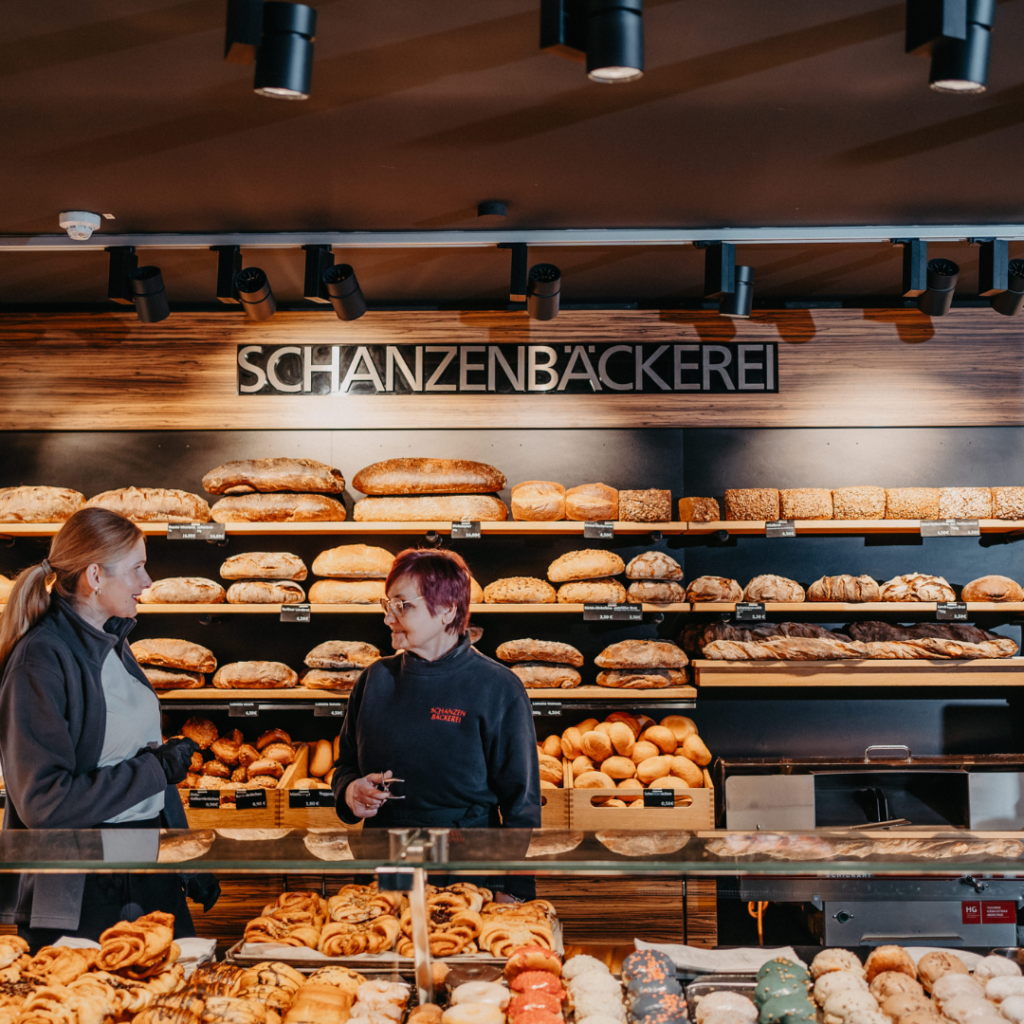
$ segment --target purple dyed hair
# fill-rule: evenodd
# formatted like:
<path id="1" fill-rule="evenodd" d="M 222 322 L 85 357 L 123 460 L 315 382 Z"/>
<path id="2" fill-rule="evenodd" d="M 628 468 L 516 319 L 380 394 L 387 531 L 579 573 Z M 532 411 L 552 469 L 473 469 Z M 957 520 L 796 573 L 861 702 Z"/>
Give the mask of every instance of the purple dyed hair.
<path id="1" fill-rule="evenodd" d="M 454 607 L 456 611 L 453 621 L 445 627 L 448 631 L 461 635 L 468 628 L 470 613 L 470 572 L 464 559 L 455 552 L 435 549 L 407 549 L 397 555 L 385 584 L 386 593 L 400 578 L 407 577 L 415 580 L 431 614 L 436 616 L 442 607 Z"/>

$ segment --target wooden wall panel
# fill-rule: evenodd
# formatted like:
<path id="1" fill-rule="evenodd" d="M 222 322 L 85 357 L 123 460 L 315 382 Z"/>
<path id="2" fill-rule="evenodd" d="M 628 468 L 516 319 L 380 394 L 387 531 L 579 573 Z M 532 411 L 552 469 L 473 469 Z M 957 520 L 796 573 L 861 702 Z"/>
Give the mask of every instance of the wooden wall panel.
<path id="1" fill-rule="evenodd" d="M 550 323 L 531 322 L 523 312 L 373 312 L 355 323 L 342 324 L 329 312 L 280 313 L 264 324 L 251 324 L 238 313 L 176 314 L 160 325 L 141 325 L 133 313 L 5 315 L 0 321 L 0 430 L 226 429 L 620 427 L 732 426 L 736 427 L 1024 425 L 1024 348 L 1016 322 L 983 309 L 958 309 L 937 321 L 910 310 L 839 310 L 762 312 L 747 321 L 734 321 L 709 313 L 668 311 L 567 311 Z M 422 396 L 240 396 L 236 395 L 235 345 L 267 343 L 520 343 L 528 340 L 552 344 L 610 341 L 682 342 L 703 341 L 780 341 L 778 395 Z"/>

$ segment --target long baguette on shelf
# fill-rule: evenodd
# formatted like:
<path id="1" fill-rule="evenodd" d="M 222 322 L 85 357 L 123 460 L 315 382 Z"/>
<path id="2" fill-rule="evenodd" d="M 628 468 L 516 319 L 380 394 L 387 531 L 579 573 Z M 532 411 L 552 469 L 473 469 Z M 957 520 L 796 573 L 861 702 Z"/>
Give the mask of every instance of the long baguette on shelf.
<path id="1" fill-rule="evenodd" d="M 506 487 L 506 476 L 494 467 L 484 463 L 458 459 L 418 458 L 396 458 L 372 464 L 360 470 L 353 479 L 353 487 L 367 495 L 475 495 L 495 493 Z"/>

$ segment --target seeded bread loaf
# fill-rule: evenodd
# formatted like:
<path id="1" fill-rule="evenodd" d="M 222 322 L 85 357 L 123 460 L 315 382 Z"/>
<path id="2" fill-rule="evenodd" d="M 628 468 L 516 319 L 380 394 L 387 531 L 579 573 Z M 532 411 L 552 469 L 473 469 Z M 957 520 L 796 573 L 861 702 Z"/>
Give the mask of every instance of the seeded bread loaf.
<path id="1" fill-rule="evenodd" d="M 235 460 L 223 464 L 206 473 L 202 480 L 205 491 L 214 494 L 236 495 L 257 492 L 305 492 L 339 494 L 345 490 L 345 482 L 341 472 L 324 463 L 308 459 L 278 457 L 270 458 Z"/>
<path id="2" fill-rule="evenodd" d="M 154 690 L 184 689 L 204 688 L 206 680 L 203 674 L 182 669 L 161 667 L 150 665 L 143 665 L 142 669 Z"/>
<path id="3" fill-rule="evenodd" d="M 309 589 L 309 601 L 314 604 L 377 604 L 385 595 L 384 582 L 380 580 L 351 580 L 327 579 L 315 582 Z"/>
<path id="4" fill-rule="evenodd" d="M 619 519 L 619 491 L 602 483 L 592 483 L 577 486 L 568 490 L 565 496 L 565 514 L 567 519 L 578 521 L 614 521 Z"/>
<path id="5" fill-rule="evenodd" d="M 132 652 L 138 662 L 144 666 L 154 666 L 184 670 L 194 673 L 208 673 L 216 670 L 217 661 L 212 651 L 198 644 L 179 639 L 155 638 L 139 640 L 131 645 Z"/>
<path id="6" fill-rule="evenodd" d="M 176 489 L 126 487 L 103 492 L 89 499 L 85 507 L 101 507 L 118 513 L 135 522 L 162 522 L 175 523 L 208 522 L 211 516 L 210 505 L 202 498 L 185 491 Z"/>
<path id="7" fill-rule="evenodd" d="M 725 504 L 726 520 L 739 521 L 777 521 L 780 517 L 780 503 L 779 490 L 772 488 L 755 488 L 753 489 L 733 489 L 725 491 Z"/>
<path id="8" fill-rule="evenodd" d="M 376 463 L 361 469 L 353 480 L 354 488 L 368 495 L 422 495 L 487 494 L 501 491 L 506 485 L 506 476 L 492 466 L 484 463 L 457 459 L 413 458 L 397 458 Z"/>
<path id="9" fill-rule="evenodd" d="M 193 577 L 170 577 L 155 581 L 139 595 L 139 604 L 208 604 L 225 603 L 226 597 L 224 588 L 214 581 L 205 578 Z"/>
<path id="10" fill-rule="evenodd" d="M 626 599 L 626 592 L 622 584 L 611 578 L 568 582 L 561 585 L 557 593 L 557 602 L 573 604 L 593 603 L 598 604 L 623 604 Z"/>
<path id="11" fill-rule="evenodd" d="M 682 603 L 685 599 L 685 589 L 681 584 L 669 581 L 651 580 L 640 580 L 631 582 L 627 590 L 627 602 L 638 604 L 650 603 L 655 604 L 661 604 Z"/>
<path id="12" fill-rule="evenodd" d="M 1024 589 L 1012 579 L 999 575 L 987 575 L 972 581 L 963 587 L 960 599 L 965 602 L 1024 602 Z"/>
<path id="13" fill-rule="evenodd" d="M 934 520 L 939 518 L 939 506 L 940 490 L 936 488 L 913 488 L 898 488 L 886 489 L 886 519 L 911 519 Z"/>
<path id="14" fill-rule="evenodd" d="M 833 506 L 832 493 L 829 489 L 811 488 L 801 488 L 799 489 L 784 489 L 780 491 L 780 518 L 794 520 L 831 520 L 833 516 Z"/>
<path id="15" fill-rule="evenodd" d="M 261 579 L 305 580 L 307 576 L 307 568 L 300 557 L 286 552 L 247 552 L 227 558 L 220 568 L 221 578 L 232 580 Z"/>
<path id="16" fill-rule="evenodd" d="M 880 589 L 878 583 L 871 577 L 864 575 L 855 577 L 847 574 L 823 577 L 811 584 L 807 591 L 807 600 L 813 602 L 838 602 L 855 603 L 876 602 L 880 600 Z"/>
<path id="17" fill-rule="evenodd" d="M 228 589 L 226 597 L 228 603 L 235 604 L 292 604 L 305 602 L 305 590 L 298 583 L 282 580 L 246 580 L 233 583 Z"/>
<path id="18" fill-rule="evenodd" d="M 506 641 L 498 647 L 496 653 L 498 659 L 507 662 L 548 662 L 580 667 L 584 664 L 584 656 L 574 647 L 563 642 L 529 639 Z"/>
<path id="19" fill-rule="evenodd" d="M 370 497 L 357 500 L 354 510 L 354 520 L 358 522 L 423 522 L 427 521 L 458 522 L 464 519 L 475 521 L 505 521 L 509 512 L 501 500 L 490 495 L 476 494 L 434 495 Z"/>
<path id="20" fill-rule="evenodd" d="M 993 518 L 1007 520 L 1024 520 L 1024 487 L 1018 486 L 992 487 L 993 503 Z"/>
<path id="21" fill-rule="evenodd" d="M 713 522 L 721 520 L 720 506 L 717 499 L 705 497 L 685 497 L 678 500 L 679 520 L 683 522 Z"/>
<path id="22" fill-rule="evenodd" d="M 837 520 L 865 520 L 884 519 L 886 515 L 886 492 L 884 488 L 870 485 L 861 485 L 834 489 L 832 492 L 833 518 Z"/>
<path id="23" fill-rule="evenodd" d="M 394 562 L 394 555 L 382 548 L 363 544 L 347 544 L 322 551 L 314 560 L 312 568 L 314 575 L 352 579 L 369 578 L 386 579 Z"/>
<path id="24" fill-rule="evenodd" d="M 321 521 L 340 522 L 345 521 L 347 513 L 343 504 L 337 499 L 317 494 L 285 493 L 255 493 L 251 494 L 224 497 L 215 503 L 210 512 L 213 521 L 225 523 L 244 522 L 306 522 Z"/>
<path id="25" fill-rule="evenodd" d="M 65 521 L 85 505 L 85 496 L 79 492 L 68 488 L 44 486 L 18 486 L 0 488 L 0 522 L 11 523 L 52 523 Z"/>
<path id="26" fill-rule="evenodd" d="M 621 521 L 642 522 L 667 522 L 672 520 L 672 508 L 671 491 L 658 489 L 647 489 L 643 490 L 618 490 L 618 517 Z"/>
<path id="27" fill-rule="evenodd" d="M 744 591 L 743 599 L 748 602 L 765 603 L 769 602 L 786 603 L 797 603 L 805 601 L 805 593 L 803 588 L 796 582 L 787 578 L 771 574 L 765 574 L 753 578 L 748 584 Z"/>
<path id="28" fill-rule="evenodd" d="M 625 564 L 622 558 L 613 552 L 600 549 L 584 549 L 568 552 L 560 556 L 549 565 L 547 575 L 550 582 L 559 583 L 575 580 L 591 579 L 617 575 L 624 571 Z"/>
<path id="29" fill-rule="evenodd" d="M 241 688 L 284 688 L 295 687 L 298 682 L 298 674 L 288 666 L 280 662 L 255 660 L 235 662 L 224 665 L 213 676 L 213 687 L 228 689 Z"/>
<path id="30" fill-rule="evenodd" d="M 648 551 L 635 556 L 626 567 L 626 577 L 632 580 L 670 580 L 681 581 L 683 577 L 683 571 L 678 562 L 668 554 L 658 551 Z"/>
<path id="31" fill-rule="evenodd" d="M 992 519 L 992 489 L 981 487 L 946 487 L 940 489 L 938 518 L 967 519 Z"/>
<path id="32" fill-rule="evenodd" d="M 743 591 L 738 582 L 732 579 L 714 576 L 702 576 L 692 581 L 686 591 L 686 600 L 693 603 L 708 602 L 718 602 L 731 603 L 741 601 L 743 597 Z"/>
<path id="33" fill-rule="evenodd" d="M 307 654 L 304 660 L 307 667 L 335 671 L 345 671 L 360 670 L 380 659 L 380 650 L 373 645 L 362 641 L 346 641 L 330 640 L 318 645 Z"/>
<path id="34" fill-rule="evenodd" d="M 565 497 L 566 489 L 559 483 L 544 481 L 527 481 L 516 485 L 512 490 L 510 503 L 513 519 L 520 521 L 557 521 L 565 519 Z"/>
<path id="35" fill-rule="evenodd" d="M 580 685 L 581 675 L 575 668 L 562 664 L 547 664 L 539 662 L 518 662 L 510 666 L 512 671 L 523 683 L 524 687 L 567 688 L 574 688 Z"/>
<path id="36" fill-rule="evenodd" d="M 556 590 L 546 581 L 528 577 L 512 577 L 497 580 L 484 587 L 483 598 L 485 603 L 505 603 L 518 604 L 541 603 L 556 603 Z"/>

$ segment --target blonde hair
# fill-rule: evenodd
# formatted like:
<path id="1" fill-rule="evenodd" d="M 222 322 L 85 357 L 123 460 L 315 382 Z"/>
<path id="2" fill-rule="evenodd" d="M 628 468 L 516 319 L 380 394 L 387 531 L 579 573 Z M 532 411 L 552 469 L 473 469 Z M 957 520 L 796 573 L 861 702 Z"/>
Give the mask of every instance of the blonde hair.
<path id="1" fill-rule="evenodd" d="M 52 540 L 48 556 L 43 562 L 19 573 L 0 621 L 0 673 L 19 641 L 43 616 L 50 607 L 52 589 L 66 599 L 74 598 L 81 574 L 92 564 L 110 565 L 125 555 L 143 534 L 131 521 L 116 512 L 96 507 L 82 509 L 71 516 Z"/>

